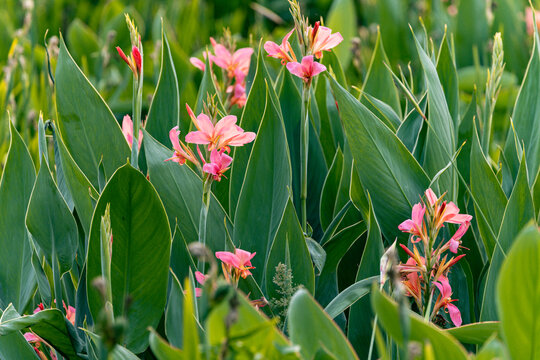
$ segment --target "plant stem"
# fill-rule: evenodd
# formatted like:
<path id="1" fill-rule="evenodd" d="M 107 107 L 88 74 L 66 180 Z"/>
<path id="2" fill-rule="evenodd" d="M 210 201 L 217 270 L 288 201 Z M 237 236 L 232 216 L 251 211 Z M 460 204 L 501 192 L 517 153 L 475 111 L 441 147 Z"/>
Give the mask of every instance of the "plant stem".
<path id="1" fill-rule="evenodd" d="M 301 175 L 301 189 L 300 193 L 301 207 L 301 219 L 302 229 L 305 234 L 307 233 L 307 184 L 309 137 L 309 117 L 310 95 L 310 83 L 304 83 L 302 91 L 301 125 L 300 153 Z"/>
<path id="2" fill-rule="evenodd" d="M 134 167 L 138 169 L 139 135 L 139 130 L 141 127 L 141 120 L 142 98 L 142 92 L 143 76 L 141 71 L 138 79 L 134 74 L 133 85 L 133 98 L 132 102 L 133 116 L 133 138 L 132 142 L 131 163 Z"/>
<path id="3" fill-rule="evenodd" d="M 203 185 L 202 201 L 199 222 L 199 242 L 206 246 L 206 238 L 207 220 L 210 202 L 211 194 L 211 190 L 212 178 L 213 177 L 209 176 L 204 180 Z M 197 268 L 202 272 L 201 266 L 202 264 L 200 260 L 198 260 Z"/>

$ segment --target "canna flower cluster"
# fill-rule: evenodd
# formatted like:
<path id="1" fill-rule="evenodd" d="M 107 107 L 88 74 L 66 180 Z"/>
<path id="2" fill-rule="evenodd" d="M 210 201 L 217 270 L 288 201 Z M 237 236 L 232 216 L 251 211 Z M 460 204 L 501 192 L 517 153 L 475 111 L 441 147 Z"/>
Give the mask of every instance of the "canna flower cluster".
<path id="1" fill-rule="evenodd" d="M 233 159 L 226 153 L 230 153 L 230 146 L 242 146 L 253 141 L 255 138 L 256 134 L 252 132 L 246 132 L 240 127 L 236 125 L 237 117 L 233 115 L 225 116 L 214 124 L 208 115 L 201 113 L 196 117 L 192 110 L 186 103 L 187 110 L 194 125 L 197 130 L 189 133 L 185 136 L 185 142 L 196 145 L 200 161 L 197 158 L 189 146 L 179 140 L 180 131 L 177 126 L 170 130 L 169 135 L 174 151 L 173 156 L 165 161 L 174 161 L 181 165 L 189 161 L 195 165 L 201 171 L 211 176 L 213 180 L 220 181 L 228 169 Z M 208 145 L 204 152 L 210 154 L 209 161 L 206 161 L 206 157 L 200 150 L 199 145 Z"/>
<path id="2" fill-rule="evenodd" d="M 448 280 L 448 275 L 450 268 L 466 255 L 462 254 L 454 257 L 445 251 L 456 254 L 461 245 L 461 239 L 469 228 L 473 216 L 466 214 L 459 214 L 459 208 L 452 202 L 443 201 L 444 195 L 438 198 L 431 189 L 427 189 L 425 193 L 426 201 L 422 201 L 413 206 L 411 219 L 405 221 L 398 226 L 399 230 L 411 234 L 412 250 L 403 244 L 399 244 L 409 257 L 405 264 L 400 264 L 398 268 L 401 277 L 401 281 L 406 290 L 406 295 L 413 298 L 419 310 L 432 321 L 442 308 L 449 313 L 451 319 L 455 326 L 460 326 L 462 322 L 459 310 L 452 302 L 457 300 L 451 298 L 452 290 Z M 445 223 L 452 223 L 460 226 L 448 241 L 437 240 L 441 229 L 445 227 Z M 434 307 L 429 314 L 431 301 L 438 292 Z M 422 254 L 416 245 L 421 244 Z"/>
<path id="3" fill-rule="evenodd" d="M 251 263 L 251 259 L 257 254 L 240 249 L 235 249 L 234 252 L 221 251 L 214 254 L 218 259 L 222 261 L 222 269 L 225 279 L 234 286 L 237 286 L 240 278 L 244 279 L 251 274 L 250 270 L 254 268 Z M 195 280 L 201 285 L 204 285 L 209 276 L 199 271 L 195 271 Z M 196 297 L 202 296 L 202 288 L 196 288 L 195 291 Z"/>
<path id="4" fill-rule="evenodd" d="M 52 349 L 48 350 L 46 348 L 46 342 L 34 333 L 30 331 L 24 334 L 24 337 L 29 344 L 33 347 L 39 359 L 57 359 L 56 353 Z M 63 306 L 66 313 L 66 317 L 69 322 L 73 325 L 75 325 L 75 320 L 76 310 L 71 306 L 67 306 L 63 301 Z M 45 309 L 43 304 L 41 302 L 36 309 L 32 312 L 35 314 Z M 45 354 L 48 353 L 49 357 Z"/>
<path id="5" fill-rule="evenodd" d="M 323 55 L 323 51 L 329 51 L 343 41 L 343 38 L 339 32 L 333 34 L 331 29 L 327 27 L 321 26 L 318 20 L 313 27 L 307 24 L 307 20 L 301 16 L 299 7 L 296 2 L 291 2 L 291 12 L 295 20 L 296 26 L 282 39 L 281 46 L 269 40 L 264 44 L 264 48 L 270 57 L 281 59 L 282 65 L 286 65 L 287 69 L 294 75 L 303 79 L 306 84 L 310 84 L 313 77 L 326 70 L 326 67 L 318 62 L 314 61 L 314 58 L 321 59 Z M 298 41 L 300 45 L 305 45 L 301 48 L 302 52 L 302 61 L 299 63 L 290 43 L 289 39 L 295 30 L 297 31 Z"/>
<path id="6" fill-rule="evenodd" d="M 135 78 L 138 79 L 140 78 L 142 71 L 142 47 L 141 38 L 136 27 L 134 23 L 126 13 L 126 21 L 130 34 L 131 43 L 132 47 L 131 52 L 128 57 L 118 45 L 116 49 L 121 58 L 127 63 L 133 73 Z"/>
<path id="7" fill-rule="evenodd" d="M 225 90 L 227 102 L 229 108 L 235 105 L 241 108 L 245 105 L 247 99 L 246 92 L 246 86 L 245 79 L 248 74 L 250 65 L 251 57 L 253 53 L 253 49 L 248 47 L 239 49 L 234 52 L 234 44 L 228 47 L 223 44 L 218 43 L 212 36 L 210 39 L 214 54 L 208 51 L 202 54 L 205 59 L 208 57 L 210 65 L 214 64 L 223 69 L 226 81 Z M 196 67 L 203 71 L 205 70 L 205 63 L 197 58 L 191 56 L 190 62 Z"/>

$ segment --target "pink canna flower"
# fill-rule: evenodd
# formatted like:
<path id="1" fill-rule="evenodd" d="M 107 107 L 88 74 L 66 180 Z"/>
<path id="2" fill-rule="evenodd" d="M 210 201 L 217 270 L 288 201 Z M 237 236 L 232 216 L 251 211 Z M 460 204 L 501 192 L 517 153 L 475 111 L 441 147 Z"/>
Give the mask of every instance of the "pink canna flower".
<path id="1" fill-rule="evenodd" d="M 248 74 L 251 58 L 253 52 L 253 48 L 242 48 L 236 51 L 232 54 L 226 47 L 218 43 L 213 38 L 209 38 L 213 47 L 215 55 L 209 54 L 211 61 L 226 71 L 229 78 L 234 78 L 239 72 L 246 75 Z"/>
<path id="2" fill-rule="evenodd" d="M 255 138 L 255 133 L 251 132 L 246 132 L 238 126 L 236 126 L 237 117 L 233 115 L 226 116 L 217 122 L 215 126 L 207 115 L 202 113 L 196 117 L 190 107 L 186 104 L 188 112 L 197 130 L 187 134 L 185 139 L 187 143 L 202 144 L 209 144 L 209 150 L 211 151 L 215 149 L 220 150 L 225 149 L 228 153 L 230 150 L 229 146 L 240 146 L 252 142 Z"/>
<path id="3" fill-rule="evenodd" d="M 440 293 L 434 308 L 434 314 L 441 308 L 443 308 L 449 312 L 452 321 L 456 327 L 461 326 L 462 320 L 460 312 L 458 308 L 451 302 L 457 301 L 451 299 L 452 294 L 452 290 L 449 283 L 448 278 L 444 276 L 440 276 L 438 280 L 434 284 L 438 289 Z"/>
<path id="4" fill-rule="evenodd" d="M 430 188 L 425 191 L 426 198 L 427 198 L 430 205 L 430 206 L 434 206 L 436 203 L 438 199 L 434 192 Z"/>
<path id="5" fill-rule="evenodd" d="M 420 203 L 418 203 L 413 206 L 411 219 L 406 220 L 399 225 L 398 229 L 404 232 L 410 233 L 422 239 L 426 239 L 426 232 L 425 225 L 423 220 L 426 209 L 424 205 Z"/>
<path id="6" fill-rule="evenodd" d="M 528 35 L 532 36 L 534 33 L 535 27 L 540 28 L 540 12 L 536 11 L 534 11 L 531 7 L 527 7 L 525 14 L 526 27 Z"/>
<path id="7" fill-rule="evenodd" d="M 288 40 L 290 36 L 291 36 L 295 29 L 293 29 L 288 33 L 286 34 L 282 41 L 281 46 L 271 41 L 265 42 L 264 47 L 265 51 L 267 52 L 270 57 L 281 59 L 282 66 L 289 62 L 297 62 L 296 58 L 291 46 Z"/>
<path id="8" fill-rule="evenodd" d="M 310 45 L 311 52 L 319 59 L 323 56 L 322 51 L 329 51 L 343 41 L 343 38 L 339 32 L 333 34 L 331 29 L 323 26 L 319 26 L 319 22 L 316 22 L 314 27 L 308 26 L 308 32 L 310 39 L 311 44 Z"/>
<path id="9" fill-rule="evenodd" d="M 203 171 L 212 175 L 213 175 L 213 179 L 217 181 L 221 181 L 221 178 L 225 172 L 229 169 L 229 165 L 230 165 L 232 161 L 232 157 L 231 157 L 224 153 L 225 150 L 218 151 L 214 149 L 211 151 L 210 158 L 210 162 L 203 165 Z"/>
<path id="10" fill-rule="evenodd" d="M 225 277 L 228 281 L 232 277 L 236 281 L 241 277 L 245 279 L 248 276 L 252 274 L 249 270 L 254 268 L 251 263 L 251 259 L 255 256 L 256 253 L 251 253 L 247 251 L 239 249 L 235 249 L 235 252 L 233 253 L 225 251 L 220 252 L 216 252 L 216 257 L 222 261 L 222 265 Z"/>
<path id="11" fill-rule="evenodd" d="M 196 270 L 195 275 L 196 280 L 200 285 L 204 285 L 205 282 L 207 278 L 207 275 L 205 275 L 201 272 Z M 196 297 L 198 297 L 202 296 L 202 288 L 195 288 L 195 293 Z"/>
<path id="12" fill-rule="evenodd" d="M 470 221 L 466 221 L 464 222 L 463 222 L 455 233 L 451 238 L 448 243 L 449 248 L 452 253 L 457 253 L 457 251 L 461 243 L 461 239 L 464 235 L 468 229 L 470 225 Z"/>
<path id="13" fill-rule="evenodd" d="M 122 131 L 127 141 L 130 148 L 132 147 L 133 139 L 133 123 L 129 115 L 125 115 L 123 119 L 122 126 Z M 142 130 L 139 130 L 138 144 L 139 148 L 140 149 L 142 142 L 143 135 Z"/>
<path id="14" fill-rule="evenodd" d="M 192 150 L 187 146 L 183 143 L 179 141 L 179 136 L 180 132 L 177 126 L 170 130 L 169 134 L 171 142 L 173 146 L 174 152 L 173 156 L 165 161 L 171 161 L 176 162 L 181 165 L 185 164 L 186 160 L 190 161 L 197 165 L 199 164 Z"/>
<path id="15" fill-rule="evenodd" d="M 202 71 L 206 70 L 205 69 L 205 63 L 201 60 L 195 57 L 191 57 L 190 60 L 191 64 L 193 65 Z"/>
<path id="16" fill-rule="evenodd" d="M 242 83 L 237 83 L 233 86 L 229 86 L 227 90 L 228 93 L 232 93 L 231 100 L 231 105 L 236 105 L 240 108 L 242 108 L 245 104 L 247 100 L 246 91 L 245 92 L 245 87 Z"/>
<path id="17" fill-rule="evenodd" d="M 312 77 L 313 77 L 326 70 L 325 66 L 319 63 L 314 61 L 313 55 L 309 55 L 304 57 L 300 63 L 296 62 L 289 62 L 286 66 L 289 71 L 293 74 L 303 79 L 306 83 L 310 84 Z"/>
<path id="18" fill-rule="evenodd" d="M 120 56 L 128 65 L 132 71 L 136 78 L 138 78 L 141 72 L 142 68 L 142 57 L 139 49 L 136 45 L 132 47 L 132 51 L 129 58 L 126 56 L 122 49 L 118 46 L 116 48 Z"/>
<path id="19" fill-rule="evenodd" d="M 472 216 L 467 214 L 459 214 L 459 208 L 452 202 L 446 203 L 446 201 L 441 204 L 438 214 L 438 220 L 435 227 L 439 228 L 442 227 L 445 222 L 457 224 L 461 224 L 465 222 L 469 222 L 472 220 Z"/>

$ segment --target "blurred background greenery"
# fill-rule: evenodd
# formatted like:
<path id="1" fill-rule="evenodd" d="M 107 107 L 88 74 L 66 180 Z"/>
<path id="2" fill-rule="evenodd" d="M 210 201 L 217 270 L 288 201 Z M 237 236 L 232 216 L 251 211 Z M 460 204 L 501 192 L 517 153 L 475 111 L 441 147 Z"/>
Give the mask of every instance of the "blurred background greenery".
<path id="1" fill-rule="evenodd" d="M 37 157 L 37 118 L 41 110 L 45 119 L 55 119 L 53 79 L 60 33 L 64 37 L 73 57 L 110 106 L 118 119 L 131 110 L 131 74 L 115 51 L 116 45 L 128 50 L 129 36 L 124 17 L 126 12 L 135 20 L 141 33 L 145 55 L 144 69 L 145 73 L 143 119 L 160 71 L 161 21 L 163 17 L 180 86 L 181 104 L 194 102 L 202 73 L 190 64 L 189 56 L 201 56 L 211 36 L 219 38 L 227 27 L 239 45 L 257 47 L 261 39 L 279 41 L 292 25 L 287 0 L 250 1 L 246 0 L 211 1 L 199 0 L 134 0 L 0 0 L 0 136 L 0 164 L 4 163 L 9 144 L 7 120 L 11 119 L 23 136 L 33 155 Z M 367 72 L 379 29 L 389 65 L 398 73 L 400 68 L 415 81 L 421 80 L 409 23 L 417 36 L 438 45 L 447 28 L 455 52 L 461 98 L 468 103 L 475 85 L 481 91 L 484 86 L 494 33 L 500 31 L 503 36 L 506 65 L 501 94 L 496 107 L 494 137 L 504 134 L 520 81 L 525 71 L 533 40 L 526 23 L 527 0 L 308 0 L 299 2 L 312 22 L 323 18 L 326 25 L 341 33 L 346 41 L 335 50 L 344 67 L 349 82 L 360 89 Z M 270 62 L 269 66 L 279 66 L 278 62 Z"/>

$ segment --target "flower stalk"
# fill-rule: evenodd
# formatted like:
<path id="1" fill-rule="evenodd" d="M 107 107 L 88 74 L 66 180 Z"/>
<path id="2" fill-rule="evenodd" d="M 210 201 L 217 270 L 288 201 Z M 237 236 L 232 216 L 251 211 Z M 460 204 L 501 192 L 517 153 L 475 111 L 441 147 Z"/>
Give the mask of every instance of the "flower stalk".
<path id="1" fill-rule="evenodd" d="M 301 123 L 301 137 L 300 158 L 301 170 L 301 191 L 300 195 L 301 205 L 301 219 L 302 229 L 304 233 L 307 233 L 307 193 L 308 171 L 308 161 L 309 139 L 309 120 L 310 94 L 310 84 L 304 83 L 302 94 Z"/>
<path id="2" fill-rule="evenodd" d="M 198 240 L 202 245 L 206 246 L 206 239 L 207 221 L 210 203 L 211 195 L 211 186 L 213 181 L 212 176 L 208 175 L 205 179 L 203 183 L 202 201 L 200 214 L 199 221 L 199 236 Z M 197 266 L 200 269 L 202 265 L 199 259 Z"/>

